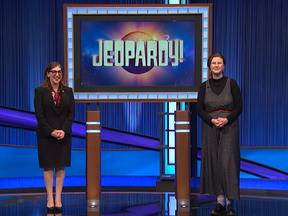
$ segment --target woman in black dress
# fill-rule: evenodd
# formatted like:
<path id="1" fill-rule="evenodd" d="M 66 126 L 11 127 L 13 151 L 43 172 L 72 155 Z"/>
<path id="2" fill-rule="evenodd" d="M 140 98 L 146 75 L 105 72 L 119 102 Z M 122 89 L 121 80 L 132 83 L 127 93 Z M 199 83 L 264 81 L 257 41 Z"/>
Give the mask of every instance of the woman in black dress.
<path id="1" fill-rule="evenodd" d="M 64 167 L 69 167 L 71 163 L 71 128 L 75 114 L 75 103 L 72 89 L 64 85 L 62 80 L 63 76 L 61 66 L 58 62 L 51 62 L 46 67 L 44 75 L 44 80 L 40 87 L 35 88 L 34 106 L 35 110 L 35 115 L 38 123 L 36 129 L 39 166 L 40 168 L 44 168 L 44 178 L 47 195 L 47 212 L 62 212 L 62 207 L 61 196 L 65 171 Z M 53 198 L 53 173 L 55 167 L 55 201 Z"/>
<path id="2" fill-rule="evenodd" d="M 242 102 L 240 90 L 235 80 L 225 76 L 223 71 L 226 62 L 224 56 L 218 53 L 215 53 L 209 57 L 207 64 L 211 72 L 211 78 L 201 84 L 198 92 L 197 107 L 197 113 L 202 120 L 202 150 L 201 163 L 200 186 L 200 193 L 213 195 L 217 195 L 217 204 L 209 215 L 219 215 L 226 214 L 225 199 L 227 207 L 227 215 L 236 215 L 234 208 L 231 201 L 240 198 L 239 191 L 240 159 L 239 132 L 238 116 L 242 113 Z"/>

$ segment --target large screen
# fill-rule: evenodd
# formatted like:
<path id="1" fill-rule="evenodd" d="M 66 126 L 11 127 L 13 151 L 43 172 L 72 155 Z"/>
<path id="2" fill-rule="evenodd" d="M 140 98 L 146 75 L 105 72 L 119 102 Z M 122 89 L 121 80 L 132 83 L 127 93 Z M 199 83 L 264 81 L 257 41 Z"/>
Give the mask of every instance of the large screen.
<path id="1" fill-rule="evenodd" d="M 127 14 L 123 15 L 119 14 L 112 15 L 104 14 L 73 14 L 74 76 L 74 92 L 197 92 L 202 80 L 202 14 Z"/>

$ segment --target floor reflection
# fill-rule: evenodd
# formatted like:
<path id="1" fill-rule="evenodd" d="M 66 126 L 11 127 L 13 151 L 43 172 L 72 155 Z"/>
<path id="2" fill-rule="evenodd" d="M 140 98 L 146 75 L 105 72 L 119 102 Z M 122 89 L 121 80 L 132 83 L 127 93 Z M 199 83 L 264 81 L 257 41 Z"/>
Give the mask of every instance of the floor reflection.
<path id="1" fill-rule="evenodd" d="M 103 215 L 110 216 L 157 216 L 165 215 L 169 216 L 173 215 L 182 216 L 196 216 L 209 215 L 209 213 L 216 203 L 214 196 L 199 195 L 195 194 L 191 195 L 190 207 L 188 208 L 177 209 L 177 201 L 174 193 L 133 193 L 129 192 L 123 193 L 102 193 L 101 198 L 99 211 L 93 212 L 87 211 L 86 193 L 65 193 L 62 198 L 63 208 L 63 214 L 46 214 L 46 196 L 43 194 L 30 194 L 0 195 L 0 216 L 39 216 L 43 215 L 52 216 L 99 216 Z M 238 216 L 264 216 L 287 215 L 288 209 L 288 199 L 287 194 L 280 194 L 276 197 L 252 196 L 242 196 L 240 200 L 233 202 Z"/>

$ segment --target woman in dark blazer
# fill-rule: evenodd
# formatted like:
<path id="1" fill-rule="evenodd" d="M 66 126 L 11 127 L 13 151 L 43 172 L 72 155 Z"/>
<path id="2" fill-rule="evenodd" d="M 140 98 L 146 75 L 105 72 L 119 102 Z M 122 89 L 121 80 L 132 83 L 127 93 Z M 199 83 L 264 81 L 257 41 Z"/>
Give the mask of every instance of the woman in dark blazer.
<path id="1" fill-rule="evenodd" d="M 62 212 L 62 207 L 61 196 L 65 171 L 64 167 L 69 167 L 71 164 L 71 128 L 75 114 L 75 103 L 72 89 L 64 85 L 62 80 L 63 76 L 61 66 L 58 62 L 51 62 L 46 67 L 44 75 L 44 80 L 40 87 L 35 88 L 34 106 L 36 118 L 38 123 L 36 131 L 39 165 L 40 168 L 44 168 L 44 178 L 47 195 L 47 212 Z M 53 173 L 55 167 L 55 200 L 53 198 Z"/>

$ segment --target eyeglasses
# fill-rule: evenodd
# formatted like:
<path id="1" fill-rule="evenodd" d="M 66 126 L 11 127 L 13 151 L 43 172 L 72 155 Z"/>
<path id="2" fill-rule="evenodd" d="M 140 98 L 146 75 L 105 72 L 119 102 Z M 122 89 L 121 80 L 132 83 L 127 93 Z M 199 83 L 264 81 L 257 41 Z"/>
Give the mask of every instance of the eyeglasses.
<path id="1" fill-rule="evenodd" d="M 58 73 L 60 75 L 62 75 L 62 71 L 60 70 L 58 71 L 48 71 L 50 72 L 54 75 L 56 75 Z"/>

